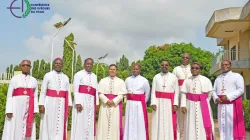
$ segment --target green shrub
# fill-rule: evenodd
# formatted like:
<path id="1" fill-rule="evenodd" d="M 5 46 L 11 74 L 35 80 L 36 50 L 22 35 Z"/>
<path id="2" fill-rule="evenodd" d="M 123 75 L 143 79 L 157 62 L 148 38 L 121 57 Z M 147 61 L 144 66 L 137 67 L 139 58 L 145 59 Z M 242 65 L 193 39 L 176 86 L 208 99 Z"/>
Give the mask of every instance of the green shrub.
<path id="1" fill-rule="evenodd" d="M 2 86 L 1 84 L 0 89 L 0 104 L 1 102 L 0 107 L 0 138 L 2 138 L 3 128 L 4 128 L 5 116 L 5 112 L 6 100 L 6 96 L 7 90 L 5 90 L 5 86 Z"/>
<path id="2" fill-rule="evenodd" d="M 244 118 L 245 120 L 244 119 L 246 129 L 249 130 L 250 130 L 250 100 L 243 100 L 243 104 L 244 114 Z"/>

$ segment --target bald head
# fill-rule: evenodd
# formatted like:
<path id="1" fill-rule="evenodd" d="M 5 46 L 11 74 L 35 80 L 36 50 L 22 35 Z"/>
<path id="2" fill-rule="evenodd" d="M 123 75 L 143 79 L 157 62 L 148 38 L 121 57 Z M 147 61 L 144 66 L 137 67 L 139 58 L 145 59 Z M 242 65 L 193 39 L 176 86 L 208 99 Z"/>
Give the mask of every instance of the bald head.
<path id="1" fill-rule="evenodd" d="M 133 67 L 137 67 L 141 68 L 141 65 L 137 63 L 133 65 Z"/>
<path id="2" fill-rule="evenodd" d="M 223 73 L 227 73 L 227 72 L 231 71 L 231 61 L 229 60 L 223 60 L 221 63 L 221 70 Z"/>
<path id="3" fill-rule="evenodd" d="M 134 64 L 132 68 L 133 72 L 134 77 L 135 76 L 138 76 L 140 74 L 141 70 L 141 65 L 139 64 Z"/>
<path id="4" fill-rule="evenodd" d="M 184 65 L 188 65 L 190 62 L 190 54 L 188 53 L 184 53 L 182 59 L 182 64 Z"/>
<path id="5" fill-rule="evenodd" d="M 23 64 L 27 64 L 31 65 L 31 61 L 26 59 L 21 61 L 21 66 Z"/>
<path id="6" fill-rule="evenodd" d="M 21 69 L 23 74 L 28 75 L 30 73 L 31 65 L 31 61 L 29 60 L 22 60 L 21 65 Z"/>

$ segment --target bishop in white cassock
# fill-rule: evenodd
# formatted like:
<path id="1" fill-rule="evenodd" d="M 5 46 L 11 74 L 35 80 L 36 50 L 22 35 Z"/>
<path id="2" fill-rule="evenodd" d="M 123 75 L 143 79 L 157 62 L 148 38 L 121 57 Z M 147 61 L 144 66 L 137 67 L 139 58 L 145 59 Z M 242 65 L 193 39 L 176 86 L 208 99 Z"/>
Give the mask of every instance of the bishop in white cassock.
<path id="1" fill-rule="evenodd" d="M 146 102 L 148 101 L 150 94 L 150 87 L 147 79 L 141 76 L 140 73 L 141 67 L 139 64 L 135 64 L 134 66 L 133 64 L 133 75 L 127 78 L 125 81 L 126 86 L 128 94 L 127 95 L 127 100 L 128 98 L 126 105 L 125 120 L 124 133 L 123 140 L 129 140 L 133 139 L 138 140 L 149 140 L 148 126 L 147 107 Z"/>
<path id="2" fill-rule="evenodd" d="M 101 103 L 98 120 L 97 140 L 122 140 L 123 136 L 122 117 L 122 102 L 123 96 L 127 93 L 126 88 L 125 82 L 121 79 L 117 77 L 116 76 L 117 71 L 117 67 L 114 63 L 109 66 L 109 77 L 103 78 L 99 83 L 98 89 L 99 93 L 99 97 L 102 103 Z"/>
<path id="3" fill-rule="evenodd" d="M 223 60 L 225 61 L 222 61 L 221 66 L 222 74 L 217 77 L 214 84 L 214 91 L 213 98 L 216 103 L 218 103 L 218 120 L 220 132 L 220 140 L 245 140 L 246 138 L 246 133 L 245 131 L 244 120 L 242 102 L 242 96 L 244 92 L 244 82 L 243 78 L 240 74 L 232 72 L 231 69 L 231 62 L 227 60 Z"/>
<path id="4" fill-rule="evenodd" d="M 181 91 L 182 92 L 184 93 L 181 100 L 181 108 L 183 113 L 187 114 L 185 121 L 186 126 L 184 131 L 185 135 L 185 136 L 184 140 L 215 140 L 214 126 L 211 109 L 209 102 L 211 98 L 213 90 L 212 88 L 212 84 L 210 80 L 204 76 L 200 75 L 201 67 L 200 63 L 196 62 L 194 62 L 191 67 L 192 76 L 188 78 L 188 79 L 184 81 Z"/>
<path id="5" fill-rule="evenodd" d="M 69 78 L 60 70 L 62 70 L 63 62 L 61 58 L 56 58 L 53 63 L 54 67 L 54 70 L 50 72 L 46 73 L 43 79 L 39 101 L 40 111 L 42 113 L 41 117 L 40 128 L 39 140 L 66 140 L 67 138 L 66 133 L 67 135 L 67 131 L 68 107 L 72 105 L 72 101 L 69 82 Z"/>
<path id="6" fill-rule="evenodd" d="M 178 80 L 175 75 L 169 72 L 168 71 L 170 65 L 168 61 L 162 61 L 161 66 L 162 72 L 154 76 L 152 85 L 151 98 L 151 104 L 154 111 L 153 110 L 152 117 L 152 134 L 151 139 L 154 140 L 177 140 L 179 139 L 177 133 L 177 118 L 176 113 L 178 106 L 179 91 Z"/>
<path id="7" fill-rule="evenodd" d="M 182 65 L 175 67 L 173 71 L 173 75 L 174 73 L 178 79 L 179 88 L 179 92 L 181 89 L 182 85 L 185 79 L 186 79 L 191 76 L 192 76 L 191 72 L 191 68 L 189 62 L 190 64 L 190 55 L 188 53 L 184 53 L 183 57 L 182 58 Z M 186 115 L 182 113 L 183 112 L 179 109 L 177 112 L 177 117 L 178 121 L 177 124 L 179 129 L 177 131 L 178 134 L 176 135 L 179 135 L 181 140 L 183 140 L 185 136 L 184 135 L 185 124 L 184 123 Z M 181 92 L 180 92 L 179 97 L 179 105 L 180 107 L 181 100 L 181 96 L 182 96 Z"/>
<path id="8" fill-rule="evenodd" d="M 74 92 L 75 98 L 73 111 L 72 116 L 71 138 L 71 140 L 94 140 L 96 131 L 95 125 L 97 105 L 99 104 L 99 101 L 97 89 L 98 84 L 97 80 L 97 76 L 93 73 L 91 71 L 93 67 L 94 62 L 92 58 L 86 58 L 84 62 L 84 70 L 82 70 L 76 73 L 74 77 Z"/>
<path id="9" fill-rule="evenodd" d="M 2 140 L 36 140 L 36 127 L 34 117 L 35 117 L 34 113 L 38 113 L 38 93 L 37 80 L 33 77 L 29 75 L 29 73 L 31 66 L 31 62 L 28 60 L 23 60 L 21 64 L 21 66 L 22 74 L 17 75 L 12 78 L 9 85 L 7 94 L 6 111 L 6 116 L 5 120 L 3 133 L 2 138 Z"/>

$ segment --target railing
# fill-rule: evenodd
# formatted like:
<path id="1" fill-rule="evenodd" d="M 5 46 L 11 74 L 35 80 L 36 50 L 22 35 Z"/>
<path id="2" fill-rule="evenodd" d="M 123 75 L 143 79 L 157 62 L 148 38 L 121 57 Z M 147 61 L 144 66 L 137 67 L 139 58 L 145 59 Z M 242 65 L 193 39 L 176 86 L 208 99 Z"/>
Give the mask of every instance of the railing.
<path id="1" fill-rule="evenodd" d="M 226 50 L 218 52 L 215 56 L 212 62 L 212 66 L 215 65 L 219 63 L 224 59 L 226 59 L 232 61 L 248 60 L 250 60 L 250 54 L 248 50 L 242 50 L 238 49 L 236 50 L 232 49 L 230 50 Z"/>
<path id="2" fill-rule="evenodd" d="M 5 73 L 0 73 L 1 75 L 0 76 L 0 80 L 10 80 L 13 76 L 13 74 L 12 73 L 8 73 L 4 72 Z"/>

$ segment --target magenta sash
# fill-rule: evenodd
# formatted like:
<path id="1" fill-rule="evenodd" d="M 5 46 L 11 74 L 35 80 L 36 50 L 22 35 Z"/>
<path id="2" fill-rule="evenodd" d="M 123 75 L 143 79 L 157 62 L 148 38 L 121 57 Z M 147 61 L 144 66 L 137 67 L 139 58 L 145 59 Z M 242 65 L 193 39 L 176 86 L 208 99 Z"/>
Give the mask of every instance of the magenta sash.
<path id="1" fill-rule="evenodd" d="M 211 118 L 210 117 L 208 104 L 206 98 L 207 100 L 208 96 L 207 93 L 197 94 L 187 93 L 187 98 L 188 100 L 197 102 L 200 101 L 202 115 L 203 121 L 204 126 L 206 134 L 206 140 L 214 140 L 214 138 L 212 130 Z"/>
<path id="2" fill-rule="evenodd" d="M 119 110 L 120 116 L 119 120 L 120 134 L 120 140 L 123 140 L 123 135 L 122 120 L 122 102 L 119 102 L 118 106 L 119 104 Z M 109 100 L 113 100 L 117 95 L 111 94 L 104 94 Z"/>
<path id="3" fill-rule="evenodd" d="M 34 125 L 32 125 L 34 118 L 34 93 L 35 89 L 33 88 L 16 88 L 18 89 L 14 89 L 13 94 L 13 96 L 29 96 L 29 100 L 28 115 L 26 122 L 26 132 L 25 137 L 31 137 L 32 133 L 32 126 Z M 26 91 L 26 95 L 25 93 Z"/>
<path id="4" fill-rule="evenodd" d="M 59 91 L 59 95 L 56 90 L 52 90 L 48 89 L 47 92 L 46 96 L 62 98 L 65 98 L 65 102 L 64 109 L 65 110 L 64 115 L 64 129 L 63 140 L 66 140 L 67 127 L 66 129 L 67 123 L 66 125 L 69 111 L 68 102 L 68 95 L 69 97 L 68 93 L 69 95 L 68 91 Z"/>
<path id="5" fill-rule="evenodd" d="M 181 86 L 183 85 L 184 81 L 184 79 L 179 79 L 178 81 L 178 85 Z"/>
<path id="6" fill-rule="evenodd" d="M 177 116 L 175 111 L 173 111 L 174 98 L 174 94 L 176 93 L 172 92 L 168 92 L 170 93 L 166 92 L 162 92 L 156 91 L 156 98 L 162 98 L 169 99 L 171 100 L 172 108 L 172 120 L 173 126 L 174 136 L 174 140 L 177 140 L 177 123 L 176 119 L 177 121 Z"/>
<path id="7" fill-rule="evenodd" d="M 233 113 L 234 111 L 233 118 L 233 126 L 234 140 L 245 140 L 246 136 L 245 128 L 244 123 L 243 109 L 242 104 L 242 98 L 241 96 L 239 97 L 233 101 L 232 102 L 228 101 L 225 101 L 220 104 L 233 104 Z M 221 98 L 226 95 L 218 95 L 219 98 Z"/>
<path id="8" fill-rule="evenodd" d="M 96 109 L 97 111 L 96 104 L 96 89 L 92 87 L 85 85 L 80 85 L 79 88 L 79 93 L 86 94 L 88 94 L 94 96 L 94 136 L 96 136 Z M 87 89 L 90 88 L 89 90 Z"/>
<path id="9" fill-rule="evenodd" d="M 129 100 L 136 101 L 140 101 L 142 106 L 144 118 L 145 129 L 146 133 L 146 140 L 149 140 L 148 126 L 148 122 L 147 109 L 145 99 L 145 95 L 143 94 L 129 94 L 131 93 L 127 94 L 127 99 Z"/>

